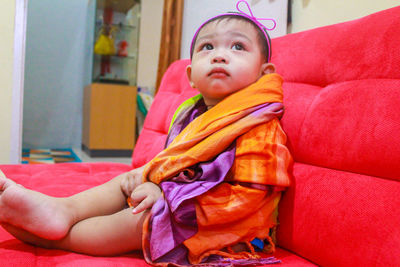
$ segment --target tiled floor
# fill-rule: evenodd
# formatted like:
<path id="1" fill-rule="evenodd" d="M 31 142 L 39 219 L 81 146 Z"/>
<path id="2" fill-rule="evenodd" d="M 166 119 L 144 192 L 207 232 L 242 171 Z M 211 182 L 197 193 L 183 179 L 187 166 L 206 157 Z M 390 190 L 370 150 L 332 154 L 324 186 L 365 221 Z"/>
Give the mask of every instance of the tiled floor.
<path id="1" fill-rule="evenodd" d="M 131 157 L 112 157 L 108 158 L 104 157 L 91 157 L 83 151 L 80 149 L 76 149 L 74 148 L 73 150 L 78 157 L 83 161 L 81 162 L 116 162 L 120 163 L 131 164 Z"/>

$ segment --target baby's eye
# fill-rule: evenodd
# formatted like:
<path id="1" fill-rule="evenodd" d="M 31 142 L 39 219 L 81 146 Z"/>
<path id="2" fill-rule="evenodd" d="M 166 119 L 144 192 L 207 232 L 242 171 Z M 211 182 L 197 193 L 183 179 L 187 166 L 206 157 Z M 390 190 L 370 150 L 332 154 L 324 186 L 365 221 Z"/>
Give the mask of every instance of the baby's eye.
<path id="1" fill-rule="evenodd" d="M 202 50 L 212 50 L 213 49 L 213 45 L 208 43 L 206 44 L 204 44 L 201 49 Z"/>
<path id="2" fill-rule="evenodd" d="M 238 43 L 237 43 L 233 45 L 232 48 L 234 50 L 244 50 L 244 46 L 242 44 Z"/>

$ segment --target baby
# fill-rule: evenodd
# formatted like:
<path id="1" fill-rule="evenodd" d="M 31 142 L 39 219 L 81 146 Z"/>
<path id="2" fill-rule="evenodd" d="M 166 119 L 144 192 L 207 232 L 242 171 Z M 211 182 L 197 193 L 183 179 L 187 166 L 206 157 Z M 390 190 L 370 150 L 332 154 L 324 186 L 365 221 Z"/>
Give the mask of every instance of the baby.
<path id="1" fill-rule="evenodd" d="M 55 248 L 93 255 L 116 255 L 142 249 L 147 262 L 152 263 L 196 264 L 205 262 L 219 266 L 223 263 L 248 264 L 250 260 L 257 260 L 259 264 L 277 262 L 272 258 L 263 259 L 254 251 L 274 252 L 274 242 L 271 234 L 277 223 L 277 206 L 282 190 L 289 185 L 288 167 L 292 159 L 285 145 L 286 137 L 279 124 L 279 119 L 283 112 L 281 79 L 270 62 L 271 52 L 270 40 L 264 28 L 254 17 L 241 13 L 230 13 L 220 15 L 205 22 L 196 33 L 191 45 L 191 65 L 187 67 L 187 75 L 191 85 L 201 94 L 184 102 L 174 115 L 167 141 L 166 148 L 145 166 L 120 175 L 99 186 L 66 198 L 54 198 L 25 188 L 4 177 L 0 177 L 0 223 L 10 233 L 20 240 L 46 248 Z"/>

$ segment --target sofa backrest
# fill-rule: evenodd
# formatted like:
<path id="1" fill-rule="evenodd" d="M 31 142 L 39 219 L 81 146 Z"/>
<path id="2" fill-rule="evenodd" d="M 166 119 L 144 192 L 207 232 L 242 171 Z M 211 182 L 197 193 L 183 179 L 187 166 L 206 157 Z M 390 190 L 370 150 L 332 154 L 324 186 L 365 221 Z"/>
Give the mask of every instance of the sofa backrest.
<path id="1" fill-rule="evenodd" d="M 285 36 L 273 40 L 273 53 L 272 62 L 277 66 L 277 72 L 284 76 L 285 104 L 287 108 L 283 121 L 285 129 L 290 138 L 291 145 L 296 161 L 337 169 L 395 179 L 400 179 L 400 164 L 394 157 L 400 158 L 400 97 L 400 6 L 370 15 L 361 19 Z"/>
<path id="2" fill-rule="evenodd" d="M 288 136 L 290 150 L 294 156 L 293 183 L 281 200 L 279 214 L 280 224 L 277 235 L 279 245 L 322 266 L 400 266 L 400 174 L 400 6 L 356 20 L 277 38 L 272 41 L 273 53 L 272 61 L 276 66 L 278 71 L 284 78 L 284 94 L 285 114 L 282 120 L 283 127 Z"/>
<path id="3" fill-rule="evenodd" d="M 370 15 L 361 19 L 276 38 L 272 41 L 273 51 L 272 61 L 284 79 L 284 95 L 285 113 L 282 124 L 288 136 L 288 145 L 295 160 L 293 168 L 293 183 L 281 200 L 279 214 L 278 245 L 323 266 L 400 266 L 400 211 L 400 124 L 400 6 Z M 151 159 L 163 148 L 172 115 L 179 103 L 198 93 L 189 86 L 185 70 L 189 60 L 182 60 L 172 64 L 164 76 L 158 93 L 145 121 L 144 128 L 137 142 L 132 161 L 134 167 L 141 166 Z"/>

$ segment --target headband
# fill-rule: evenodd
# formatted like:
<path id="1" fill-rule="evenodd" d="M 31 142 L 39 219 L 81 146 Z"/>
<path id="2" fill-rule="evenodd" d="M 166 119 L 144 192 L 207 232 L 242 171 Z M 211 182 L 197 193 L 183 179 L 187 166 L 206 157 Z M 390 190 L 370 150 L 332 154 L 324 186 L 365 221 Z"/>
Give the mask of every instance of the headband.
<path id="1" fill-rule="evenodd" d="M 258 18 L 254 16 L 250 7 L 246 0 L 239 0 L 236 5 L 237 13 L 224 13 L 213 17 L 207 20 L 197 29 L 191 42 L 190 51 L 191 58 L 193 54 L 194 44 L 197 38 L 198 34 L 203 27 L 211 21 L 212 21 L 220 17 L 229 16 L 235 16 L 244 18 L 248 20 L 258 27 L 264 35 L 266 41 L 268 46 L 268 54 L 267 58 L 269 63 L 271 56 L 271 41 L 267 31 L 274 30 L 276 27 L 276 22 L 274 19 L 268 18 Z M 272 21 L 273 25 L 271 28 L 266 27 L 265 25 L 260 22 L 261 21 Z M 241 10 L 240 5 L 242 3 L 244 3 L 247 7 L 249 15 Z"/>

